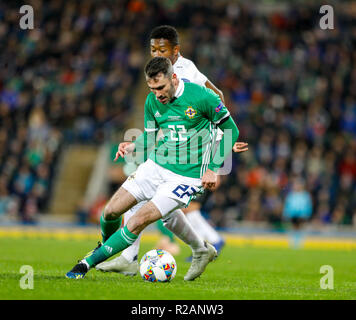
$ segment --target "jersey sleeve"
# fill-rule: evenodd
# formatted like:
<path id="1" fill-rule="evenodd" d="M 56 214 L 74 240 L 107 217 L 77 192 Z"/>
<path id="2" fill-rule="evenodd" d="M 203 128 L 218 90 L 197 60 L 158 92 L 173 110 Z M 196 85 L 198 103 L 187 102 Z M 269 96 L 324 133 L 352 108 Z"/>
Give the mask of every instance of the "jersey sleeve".
<path id="1" fill-rule="evenodd" d="M 206 81 L 208 80 L 206 76 L 198 70 L 198 69 L 192 61 L 191 62 L 190 69 L 191 69 L 190 71 L 192 75 L 192 79 L 191 82 L 195 83 L 201 86 L 205 86 Z"/>
<path id="2" fill-rule="evenodd" d="M 144 108 L 144 128 L 145 132 L 155 132 L 159 130 L 158 125 L 156 121 L 152 110 L 152 106 L 150 102 L 151 97 L 149 95 L 146 100 Z"/>
<path id="3" fill-rule="evenodd" d="M 156 135 L 159 129 L 156 121 L 152 111 L 152 107 L 150 103 L 150 97 L 148 96 L 145 103 L 144 110 L 144 133 L 142 134 L 134 141 L 135 145 L 135 151 L 139 151 L 140 152 L 144 151 L 145 152 L 145 157 L 147 157 L 147 150 L 148 150 L 153 146 L 154 146 L 156 138 Z"/>
<path id="4" fill-rule="evenodd" d="M 228 117 L 227 121 L 224 122 L 219 126 L 223 133 L 224 133 L 213 158 L 208 167 L 211 171 L 217 172 L 220 167 L 230 153 L 233 147 L 239 136 L 239 131 L 232 117 Z"/>
<path id="5" fill-rule="evenodd" d="M 215 92 L 208 88 L 204 87 L 202 87 L 203 93 L 202 95 L 203 99 L 202 104 L 203 112 L 207 118 L 209 120 L 215 124 L 217 125 L 223 120 L 229 117 L 230 113 L 220 98 Z"/>

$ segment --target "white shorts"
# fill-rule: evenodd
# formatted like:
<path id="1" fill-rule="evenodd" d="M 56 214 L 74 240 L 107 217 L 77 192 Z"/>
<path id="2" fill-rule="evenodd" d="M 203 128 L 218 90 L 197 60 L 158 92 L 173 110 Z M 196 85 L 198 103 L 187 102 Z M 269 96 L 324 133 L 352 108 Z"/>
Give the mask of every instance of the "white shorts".
<path id="1" fill-rule="evenodd" d="M 201 189 L 201 179 L 188 177 L 177 174 L 160 166 L 153 161 L 149 159 L 139 166 L 135 173 L 129 176 L 123 184 L 122 187 L 132 194 L 138 202 L 150 200 L 154 203 L 161 213 L 163 217 L 175 209 L 181 208 L 187 205 L 191 199 L 191 197 Z"/>

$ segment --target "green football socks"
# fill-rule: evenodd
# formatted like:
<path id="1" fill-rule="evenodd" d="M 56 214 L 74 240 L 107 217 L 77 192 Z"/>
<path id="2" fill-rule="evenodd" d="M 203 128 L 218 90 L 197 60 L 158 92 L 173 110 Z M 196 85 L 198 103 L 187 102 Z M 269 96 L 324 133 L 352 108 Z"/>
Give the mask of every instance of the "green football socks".
<path id="1" fill-rule="evenodd" d="M 92 267 L 114 255 L 123 250 L 132 244 L 138 237 L 138 235 L 132 234 L 128 229 L 126 225 L 125 227 L 120 229 L 111 235 L 109 239 L 105 241 L 103 245 L 92 253 L 89 257 L 85 258 L 85 261 L 88 263 L 89 267 Z"/>
<path id="2" fill-rule="evenodd" d="M 122 221 L 122 217 L 121 215 L 118 219 L 112 220 L 105 220 L 104 216 L 103 212 L 100 218 L 100 222 L 102 238 L 102 242 L 104 242 L 114 233 L 120 228 Z"/>

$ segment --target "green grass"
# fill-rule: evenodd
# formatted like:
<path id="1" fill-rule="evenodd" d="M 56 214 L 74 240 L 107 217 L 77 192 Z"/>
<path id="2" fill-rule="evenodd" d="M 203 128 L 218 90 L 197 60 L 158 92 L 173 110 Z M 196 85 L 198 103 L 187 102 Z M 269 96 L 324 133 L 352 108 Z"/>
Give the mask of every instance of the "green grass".
<path id="1" fill-rule="evenodd" d="M 126 277 L 122 275 L 99 272 L 95 270 L 90 271 L 83 280 L 71 280 L 64 278 L 64 274 L 71 269 L 78 259 L 95 246 L 94 241 L 82 240 L 6 239 L 2 238 L 0 248 L 0 299 L 102 299 L 144 300 L 149 299 L 173 300 L 184 299 L 230 299 L 342 299 L 356 299 L 356 255 L 354 251 L 299 250 L 246 247 L 225 247 L 220 257 L 208 266 L 204 274 L 193 282 L 184 282 L 183 278 L 190 265 L 183 260 L 190 252 L 189 247 L 182 245 L 182 253 L 176 256 L 178 270 L 175 279 L 169 283 L 146 283 L 139 277 Z M 331 265 L 334 270 L 334 290 L 324 290 L 320 289 L 320 279 L 323 275 L 319 272 L 321 265 Z M 34 290 L 22 290 L 19 285 L 22 275 L 20 269 L 22 265 L 31 265 L 34 270 Z M 140 256 L 153 247 L 154 243 L 141 243 Z"/>

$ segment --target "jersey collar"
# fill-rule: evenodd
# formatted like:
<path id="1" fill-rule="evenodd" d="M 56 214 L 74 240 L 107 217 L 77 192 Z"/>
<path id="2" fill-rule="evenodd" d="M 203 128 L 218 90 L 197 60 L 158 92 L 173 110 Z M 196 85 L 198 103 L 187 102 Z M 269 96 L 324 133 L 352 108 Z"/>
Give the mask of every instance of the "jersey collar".
<path id="1" fill-rule="evenodd" d="M 184 81 L 180 79 L 179 80 L 179 81 L 177 89 L 174 96 L 176 98 L 178 98 L 183 94 L 184 90 Z"/>
<path id="2" fill-rule="evenodd" d="M 178 62 L 182 57 L 180 53 L 179 52 L 177 59 L 173 65 L 173 66 L 177 64 Z"/>

